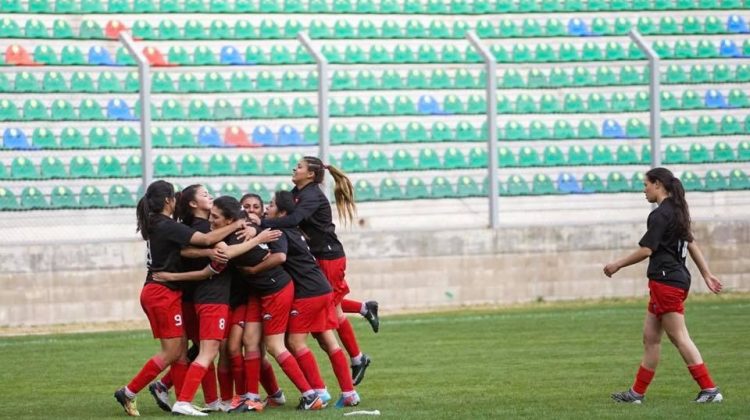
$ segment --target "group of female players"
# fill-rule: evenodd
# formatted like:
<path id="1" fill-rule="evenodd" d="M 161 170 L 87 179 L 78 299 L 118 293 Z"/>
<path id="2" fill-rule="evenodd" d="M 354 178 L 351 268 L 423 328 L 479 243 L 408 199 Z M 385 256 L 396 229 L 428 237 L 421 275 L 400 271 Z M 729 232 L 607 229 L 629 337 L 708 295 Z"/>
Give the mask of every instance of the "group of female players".
<path id="1" fill-rule="evenodd" d="M 177 193 L 169 182 L 155 181 L 149 186 L 137 206 L 138 229 L 147 244 L 147 275 L 140 299 L 154 335 L 161 343 L 161 351 L 152 357 L 129 383 L 115 392 L 114 396 L 128 415 L 137 416 L 136 394 L 147 386 L 160 408 L 175 414 L 206 416 L 208 411 L 262 411 L 265 407 L 285 404 L 286 398 L 265 355 L 270 354 L 302 395 L 297 409 L 318 410 L 325 407 L 331 398 L 312 352 L 307 346 L 307 335 L 312 334 L 329 358 L 341 392 L 336 407 L 356 406 L 361 400 L 354 387 L 361 382 L 371 359 L 360 351 L 353 329 L 344 313 L 359 313 L 367 319 L 375 332 L 379 330 L 378 303 L 373 301 L 361 302 L 343 299 L 350 292 L 345 279 L 346 259 L 342 246 L 335 233 L 330 203 L 320 187 L 327 170 L 335 181 L 334 195 L 339 215 L 346 222 L 351 222 L 356 210 L 351 182 L 341 171 L 313 157 L 305 157 L 296 165 L 292 179 L 295 186 L 291 192 L 277 191 L 265 210 L 260 196 L 247 193 L 240 201 L 226 195 L 213 200 L 202 185 L 192 185 Z M 192 403 L 199 386 L 203 388 L 206 407 L 198 410 Z M 335 335 L 337 334 L 350 357 L 351 369 Z M 173 386 L 177 401 L 170 406 L 168 389 Z M 269 396 L 261 401 L 258 384 L 263 386 Z M 157 382 L 157 377 L 168 368 L 168 372 Z M 218 355 L 218 370 L 213 364 Z M 188 349 L 188 339 L 194 345 Z"/>

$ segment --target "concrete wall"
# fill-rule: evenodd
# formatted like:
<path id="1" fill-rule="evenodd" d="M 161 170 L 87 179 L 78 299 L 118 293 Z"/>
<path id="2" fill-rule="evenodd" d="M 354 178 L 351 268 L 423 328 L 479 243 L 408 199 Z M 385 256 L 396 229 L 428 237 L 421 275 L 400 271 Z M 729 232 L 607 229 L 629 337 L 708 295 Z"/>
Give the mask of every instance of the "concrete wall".
<path id="1" fill-rule="evenodd" d="M 542 226 L 503 228 L 498 230 L 476 229 L 417 231 L 362 232 L 341 235 L 349 256 L 348 278 L 354 299 L 378 299 L 384 312 L 478 304 L 505 304 L 530 301 L 625 296 L 642 296 L 646 294 L 645 263 L 623 270 L 613 279 L 606 278 L 601 271 L 604 264 L 634 249 L 645 228 L 645 222 L 634 224 L 618 224 L 583 226 Z M 145 319 L 137 300 L 144 276 L 144 242 L 129 240 L 95 244 L 59 243 L 32 245 L 0 245 L 0 326 L 13 326 Z M 750 221 L 717 221 L 696 223 L 695 233 L 713 270 L 730 290 L 750 291 Z M 693 265 L 693 293 L 707 291 Z"/>

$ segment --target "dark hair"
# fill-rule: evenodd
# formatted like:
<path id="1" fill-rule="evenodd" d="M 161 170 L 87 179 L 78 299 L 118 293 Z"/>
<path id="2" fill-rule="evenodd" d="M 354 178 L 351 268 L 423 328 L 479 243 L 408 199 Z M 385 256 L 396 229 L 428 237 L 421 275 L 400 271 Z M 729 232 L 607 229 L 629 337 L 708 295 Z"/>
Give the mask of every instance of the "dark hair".
<path id="1" fill-rule="evenodd" d="M 650 169 L 645 175 L 649 182 L 654 183 L 658 181 L 662 184 L 669 195 L 668 199 L 671 199 L 677 210 L 676 215 L 676 219 L 678 234 L 681 239 L 689 242 L 693 242 L 693 236 L 691 230 L 691 221 L 688 204 L 685 198 L 685 190 L 679 178 L 675 177 L 672 172 L 667 169 L 662 167 Z"/>
<path id="2" fill-rule="evenodd" d="M 174 220 L 180 221 L 188 226 L 192 225 L 194 218 L 193 210 L 190 206 L 190 202 L 195 200 L 197 191 L 203 185 L 199 184 L 194 184 L 184 188 L 181 192 L 177 192 L 175 195 L 176 200 L 175 211 L 173 215 Z"/>
<path id="3" fill-rule="evenodd" d="M 239 203 L 243 203 L 246 199 L 250 198 L 254 198 L 258 200 L 262 208 L 264 204 L 264 203 L 262 198 L 257 194 L 253 193 L 247 193 L 243 195 L 239 201 Z"/>
<path id="4" fill-rule="evenodd" d="M 281 211 L 284 211 L 287 215 L 293 212 L 295 207 L 295 203 L 293 194 L 289 191 L 280 190 L 275 192 L 274 197 L 276 207 Z"/>
<path id="5" fill-rule="evenodd" d="M 335 180 L 334 193 L 336 205 L 340 219 L 347 223 L 351 223 L 356 213 L 356 205 L 354 199 L 354 189 L 352 184 L 344 172 L 332 165 L 324 165 L 322 161 L 318 158 L 313 156 L 306 156 L 302 159 L 308 164 L 308 169 L 314 173 L 314 177 L 313 182 L 319 184 L 323 182 L 326 168 Z"/>
<path id="6" fill-rule="evenodd" d="M 219 209 L 224 217 L 232 221 L 240 220 L 242 218 L 242 211 L 240 203 L 236 198 L 229 196 L 222 196 L 217 198 L 213 200 L 213 205 Z"/>
<path id="7" fill-rule="evenodd" d="M 138 202 L 136 210 L 137 220 L 137 228 L 136 232 L 140 232 L 144 240 L 149 240 L 149 232 L 151 225 L 151 218 L 155 215 L 163 211 L 166 200 L 175 196 L 174 186 L 170 183 L 163 180 L 158 180 L 151 183 L 148 187 L 144 195 Z"/>

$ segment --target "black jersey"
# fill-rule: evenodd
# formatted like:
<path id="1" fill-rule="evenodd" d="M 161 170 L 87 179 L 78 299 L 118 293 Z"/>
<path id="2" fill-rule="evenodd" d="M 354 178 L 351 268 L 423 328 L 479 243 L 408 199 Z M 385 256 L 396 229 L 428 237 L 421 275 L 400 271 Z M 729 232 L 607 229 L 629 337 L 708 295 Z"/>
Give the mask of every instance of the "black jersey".
<path id="1" fill-rule="evenodd" d="M 691 281 L 691 277 L 686 265 L 686 259 L 688 252 L 688 243 L 680 238 L 676 222 L 676 209 L 671 199 L 667 198 L 655 209 L 649 215 L 647 223 L 647 231 L 639 242 L 640 246 L 648 248 L 652 250 L 647 271 L 648 278 L 680 289 L 689 290 Z"/>
<path id="2" fill-rule="evenodd" d="M 230 264 L 226 267 L 225 272 L 229 272 L 231 277 L 230 287 L 229 304 L 231 309 L 234 309 L 246 303 L 248 300 L 250 293 L 249 283 L 245 279 L 246 275 L 240 272 L 238 268 Z"/>
<path id="3" fill-rule="evenodd" d="M 206 267 L 210 262 L 210 259 L 205 257 L 197 258 L 189 258 L 181 257 L 181 272 L 199 271 Z M 185 281 L 183 282 L 177 282 L 182 290 L 182 300 L 185 302 L 190 302 L 194 301 L 194 292 L 198 285 L 198 282 L 192 281 Z M 189 226 L 197 231 L 203 233 L 210 233 L 210 224 L 208 220 L 203 218 L 195 217 Z"/>
<path id="4" fill-rule="evenodd" d="M 220 273 L 214 275 L 208 279 L 196 282 L 190 282 L 195 284 L 193 299 L 194 303 L 199 304 L 230 304 L 230 293 L 232 274 L 230 271 L 225 269 Z M 210 259 L 206 258 L 205 264 L 197 270 L 203 269 L 206 265 L 210 263 Z M 236 236 L 233 232 L 230 236 Z M 229 237 L 223 239 L 227 241 Z"/>
<path id="5" fill-rule="evenodd" d="M 292 213 L 283 217 L 272 219 L 263 219 L 261 227 L 299 227 L 307 237 L 310 250 L 315 257 L 319 259 L 331 260 L 340 258 L 345 256 L 343 248 L 335 233 L 335 226 L 332 221 L 332 212 L 330 203 L 318 184 L 310 183 L 301 189 L 293 188 L 292 192 L 295 200 L 296 206 Z"/>
<path id="6" fill-rule="evenodd" d="M 166 271 L 167 272 L 179 272 L 181 269 L 181 263 L 180 250 L 189 244 L 192 237 L 196 231 L 192 228 L 183 224 L 179 223 L 164 215 L 160 214 L 152 216 L 151 223 L 148 233 L 147 248 L 147 271 L 146 284 L 154 282 L 151 277 L 152 272 Z M 160 283 L 173 290 L 180 290 L 180 285 L 168 282 Z"/>
<path id="7" fill-rule="evenodd" d="M 291 282 L 291 277 L 280 265 L 260 273 L 252 275 L 243 273 L 242 276 L 249 285 L 251 293 L 263 296 L 275 293 Z M 230 260 L 230 266 L 238 267 L 247 266 L 254 266 L 259 264 L 266 258 L 269 253 L 269 246 L 262 244 L 252 248 L 251 250 Z M 229 245 L 234 245 L 242 242 L 235 235 L 231 235 L 224 241 Z"/>
<path id="8" fill-rule="evenodd" d="M 290 274 L 294 282 L 295 288 L 295 299 L 311 297 L 323 295 L 332 291 L 332 288 L 313 257 L 302 233 L 298 228 L 281 228 L 283 234 L 278 241 L 273 243 L 276 247 L 273 251 L 286 253 L 286 260 L 282 267 Z"/>

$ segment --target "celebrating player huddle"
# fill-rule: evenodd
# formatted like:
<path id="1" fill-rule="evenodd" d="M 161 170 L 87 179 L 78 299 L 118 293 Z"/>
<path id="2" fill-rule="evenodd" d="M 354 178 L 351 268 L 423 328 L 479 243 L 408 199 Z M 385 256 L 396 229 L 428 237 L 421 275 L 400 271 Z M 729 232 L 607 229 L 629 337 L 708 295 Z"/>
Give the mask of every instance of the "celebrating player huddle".
<path id="1" fill-rule="evenodd" d="M 336 204 L 341 218 L 350 223 L 355 211 L 351 182 L 343 173 L 313 157 L 304 157 L 293 171 L 294 190 L 275 193 L 264 214 L 262 198 L 249 193 L 240 200 L 226 196 L 213 200 L 202 185 L 192 185 L 177 193 L 169 182 L 155 181 L 147 189 L 137 208 L 138 230 L 147 242 L 147 276 L 141 295 L 141 304 L 149 320 L 154 337 L 161 341 L 161 351 L 152 357 L 129 383 L 115 392 L 114 396 L 128 415 L 138 416 L 135 395 L 147 386 L 160 408 L 175 414 L 206 416 L 208 411 L 248 412 L 284 404 L 286 398 L 265 355 L 270 354 L 301 394 L 298 410 L 318 410 L 327 406 L 331 398 L 312 352 L 307 346 L 307 336 L 311 333 L 328 355 L 341 392 L 335 406 L 340 407 L 359 405 L 360 397 L 354 387 L 361 382 L 371 361 L 360 349 L 345 312 L 361 313 L 377 333 L 379 326 L 377 301 L 360 302 L 343 299 L 350 292 L 345 279 L 346 257 L 335 232 L 330 203 L 320 187 L 327 169 L 334 178 Z M 200 411 L 192 403 L 199 386 L 203 388 L 206 407 Z M 351 361 L 351 371 L 337 339 L 335 329 Z M 176 402 L 170 406 L 169 389 L 174 385 Z M 261 401 L 259 385 L 265 389 L 268 397 Z M 167 372 L 159 381 L 154 380 L 168 368 Z M 213 364 L 219 355 L 218 370 Z M 188 339 L 194 344 L 188 351 Z"/>

